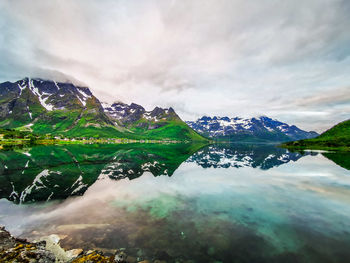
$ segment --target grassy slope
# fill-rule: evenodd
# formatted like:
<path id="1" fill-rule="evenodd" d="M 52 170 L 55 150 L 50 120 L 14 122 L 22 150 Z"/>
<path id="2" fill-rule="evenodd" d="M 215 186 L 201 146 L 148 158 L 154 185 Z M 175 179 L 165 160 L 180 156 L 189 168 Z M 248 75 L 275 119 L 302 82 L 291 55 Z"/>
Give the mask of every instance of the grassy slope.
<path id="1" fill-rule="evenodd" d="M 113 126 L 100 121 L 95 120 L 93 115 L 76 110 L 67 112 L 60 110 L 45 113 L 45 117 L 33 122 L 34 125 L 30 127 L 35 134 L 41 135 L 46 134 L 61 135 L 71 137 L 96 137 L 143 139 L 165 140 L 166 139 L 187 141 L 205 141 L 206 139 L 197 133 L 182 121 L 179 120 L 165 121 L 163 126 L 159 128 L 150 130 L 147 129 L 135 128 L 120 130 Z M 4 121 L 8 122 L 10 124 L 4 125 L 7 128 L 14 128 L 23 127 L 29 123 L 9 119 Z"/>
<path id="2" fill-rule="evenodd" d="M 342 150 L 350 151 L 350 120 L 347 120 L 336 125 L 319 136 L 315 138 L 311 139 L 296 141 L 288 143 L 282 145 L 289 148 L 309 149 Z"/>
<path id="3" fill-rule="evenodd" d="M 14 110 L 10 117 L 0 121 L 0 128 L 12 129 L 13 128 L 20 129 L 29 128 L 25 125 L 30 125 L 29 130 L 36 134 L 41 135 L 49 134 L 58 135 L 62 135 L 66 137 L 90 137 L 144 139 L 165 140 L 166 139 L 186 141 L 205 141 L 203 137 L 194 131 L 182 121 L 178 118 L 174 118 L 163 122 L 163 126 L 156 129 L 149 129 L 135 128 L 139 122 L 150 122 L 143 119 L 137 122 L 129 129 L 114 126 L 112 122 L 100 109 L 99 103 L 95 97 L 88 99 L 85 110 L 79 106 L 79 101 L 70 105 L 69 110 L 56 110 L 48 112 L 41 106 L 37 98 L 26 88 L 21 97 L 16 100 L 18 105 Z M 32 113 L 32 120 L 26 110 L 22 110 L 27 107 Z M 152 123 L 153 125 L 160 123 Z"/>
<path id="4" fill-rule="evenodd" d="M 136 137 L 141 138 L 164 139 L 190 140 L 193 141 L 205 141 L 206 139 L 190 128 L 187 124 L 180 120 L 175 120 L 159 122 L 165 126 L 155 129 L 151 129 L 151 130 L 139 128 L 133 128 L 131 129 Z"/>

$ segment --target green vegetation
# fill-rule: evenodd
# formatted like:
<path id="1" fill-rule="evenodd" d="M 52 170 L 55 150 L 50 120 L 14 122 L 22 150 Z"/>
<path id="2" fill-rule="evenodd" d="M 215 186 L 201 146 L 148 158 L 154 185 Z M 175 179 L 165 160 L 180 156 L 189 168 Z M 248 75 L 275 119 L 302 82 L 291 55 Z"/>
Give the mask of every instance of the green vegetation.
<path id="1" fill-rule="evenodd" d="M 191 141 L 205 141 L 206 139 L 193 130 L 181 120 L 171 120 L 161 121 L 156 123 L 159 127 L 152 129 L 138 127 L 141 121 L 134 123 L 127 128 L 122 128 L 114 126 L 86 113 L 86 111 L 82 111 L 76 110 L 67 112 L 62 110 L 55 110 L 57 111 L 47 112 L 44 117 L 38 119 L 32 123 L 16 121 L 12 119 L 8 119 L 0 123 L 0 127 L 13 128 L 11 129 L 31 131 L 39 136 L 47 135 L 58 136 L 69 138 L 85 137 L 90 138 L 124 138 L 140 140 L 168 140 Z"/>
<path id="2" fill-rule="evenodd" d="M 57 84 L 52 81 L 46 81 L 26 78 L 13 83 L 9 82 L 0 83 L 1 90 L 0 99 L 0 114 L 3 118 L 0 122 L 0 128 L 21 130 L 33 133 L 35 137 L 48 136 L 59 136 L 65 138 L 76 138 L 80 137 L 100 139 L 103 138 L 124 138 L 140 140 L 166 140 L 189 141 L 205 141 L 205 139 L 194 131 L 186 124 L 182 121 L 172 109 L 167 111 L 157 107 L 152 111 L 155 115 L 147 119 L 142 114 L 142 112 L 128 110 L 127 115 L 124 119 L 116 118 L 106 113 L 98 99 L 92 95 L 88 88 L 81 87 L 77 87 L 69 83 L 61 83 Z M 89 94 L 82 97 L 81 91 L 84 90 Z M 16 140 L 16 144 L 24 142 Z M 45 97 L 45 104 L 41 103 Z M 16 135 L 13 137 L 24 139 Z M 140 109 L 144 109 L 140 106 L 135 104 Z M 63 89 L 58 89 L 58 85 Z M 11 143 L 7 139 L 6 143 Z M 50 90 L 54 92 L 47 92 Z"/>
<path id="3" fill-rule="evenodd" d="M 150 129 L 138 127 L 139 123 L 146 120 L 141 120 L 134 124 L 130 130 L 134 133 L 128 133 L 128 137 L 139 139 L 145 138 L 152 139 L 171 139 L 175 138 L 178 140 L 184 141 L 188 140 L 193 141 L 203 141 L 206 139 L 200 135 L 189 127 L 186 123 L 179 119 L 174 119 L 170 120 L 162 121 L 155 123 L 160 127 L 155 129 Z"/>
<path id="4" fill-rule="evenodd" d="M 319 136 L 315 138 L 311 139 L 295 141 L 282 144 L 283 147 L 297 149 L 308 149 L 327 150 L 350 151 L 350 120 L 347 120 L 336 125 Z"/>

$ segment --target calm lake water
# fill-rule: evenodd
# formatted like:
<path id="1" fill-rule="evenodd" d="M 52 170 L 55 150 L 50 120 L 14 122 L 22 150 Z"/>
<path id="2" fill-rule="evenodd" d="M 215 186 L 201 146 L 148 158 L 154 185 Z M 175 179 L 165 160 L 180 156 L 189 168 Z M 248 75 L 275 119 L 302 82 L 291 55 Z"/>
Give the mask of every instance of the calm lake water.
<path id="1" fill-rule="evenodd" d="M 0 150 L 0 223 L 15 235 L 26 238 L 35 239 L 51 234 L 62 235 L 61 245 L 68 249 L 74 248 L 97 249 L 112 253 L 117 248 L 125 248 L 127 253 L 141 259 L 159 259 L 171 262 L 350 262 L 350 153 L 292 152 L 274 146 L 254 145 L 213 145 L 204 147 L 197 145 L 171 145 L 129 144 L 125 145 L 94 145 L 38 146 L 32 148 Z"/>

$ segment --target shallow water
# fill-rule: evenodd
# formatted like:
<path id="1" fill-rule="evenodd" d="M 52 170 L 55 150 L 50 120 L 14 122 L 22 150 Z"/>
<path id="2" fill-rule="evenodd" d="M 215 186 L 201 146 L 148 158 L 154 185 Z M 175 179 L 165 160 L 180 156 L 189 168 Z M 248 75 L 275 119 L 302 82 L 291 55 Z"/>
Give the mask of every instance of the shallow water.
<path id="1" fill-rule="evenodd" d="M 350 262 L 350 171 L 346 169 L 350 158 L 347 153 L 320 153 L 314 152 L 294 153 L 273 146 L 255 145 L 215 145 L 206 147 L 190 145 L 73 145 L 69 146 L 44 146 L 27 149 L 18 149 L 0 152 L 0 223 L 14 234 L 23 237 L 33 239 L 50 234 L 62 235 L 61 245 L 67 248 L 95 248 L 111 253 L 117 248 L 125 248 L 127 253 L 141 259 L 162 259 L 170 262 L 191 260 L 197 262 Z"/>

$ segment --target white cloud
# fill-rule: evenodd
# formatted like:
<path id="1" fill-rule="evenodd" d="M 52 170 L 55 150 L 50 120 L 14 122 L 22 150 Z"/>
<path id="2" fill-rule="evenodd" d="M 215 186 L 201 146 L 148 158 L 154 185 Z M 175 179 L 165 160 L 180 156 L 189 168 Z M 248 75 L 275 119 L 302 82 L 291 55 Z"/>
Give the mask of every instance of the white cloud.
<path id="1" fill-rule="evenodd" d="M 45 75 L 46 70 L 62 72 L 86 83 L 101 100 L 120 100 L 139 103 L 149 108 L 156 106 L 173 106 L 183 118 L 190 119 L 206 114 L 214 115 L 245 116 L 264 114 L 298 124 L 303 128 L 321 130 L 327 127 L 324 115 L 335 114 L 329 121 L 329 125 L 350 116 L 344 112 L 346 104 L 335 107 L 336 102 L 325 104 L 316 109 L 314 105 L 300 105 L 300 101 L 342 87 L 347 87 L 350 82 L 350 35 L 348 31 L 350 24 L 350 5 L 348 1 L 332 0 L 310 0 L 301 2 L 289 1 L 198 0 L 180 1 L 149 0 L 89 1 L 8 1 L 0 2 L 0 55 L 0 80 L 8 80 L 26 76 Z M 311 116 L 309 112 L 321 112 Z M 298 111 L 304 114 L 291 114 Z"/>

